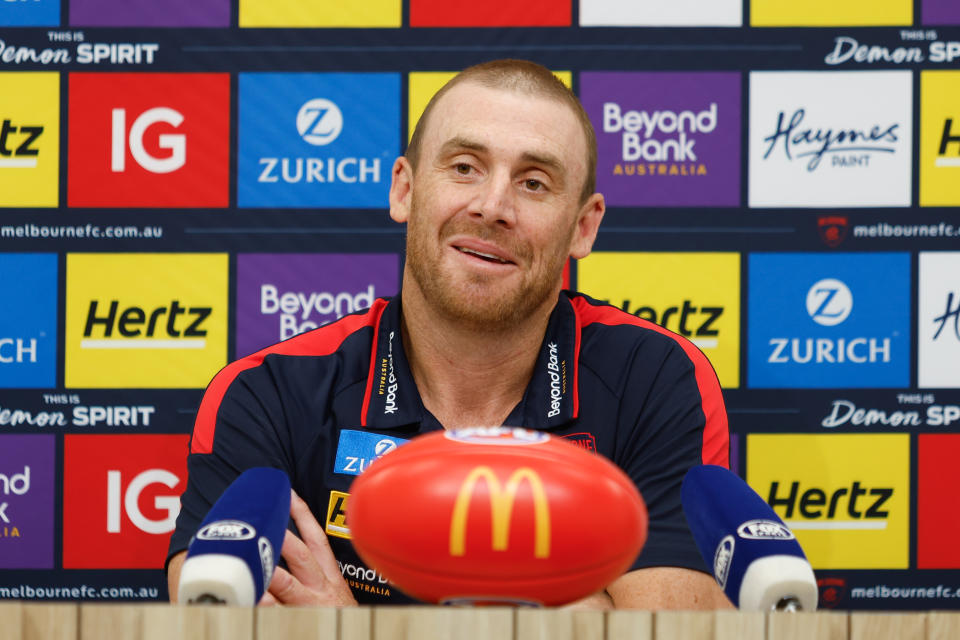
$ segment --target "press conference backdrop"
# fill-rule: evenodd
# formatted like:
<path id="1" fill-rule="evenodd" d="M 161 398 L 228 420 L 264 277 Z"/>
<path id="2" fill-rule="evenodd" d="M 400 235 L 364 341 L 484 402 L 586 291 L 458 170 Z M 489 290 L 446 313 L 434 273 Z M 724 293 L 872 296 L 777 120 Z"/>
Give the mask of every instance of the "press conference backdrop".
<path id="1" fill-rule="evenodd" d="M 404 231 L 385 214 L 391 166 L 430 95 L 458 68 L 496 57 L 528 57 L 552 68 L 580 95 L 598 133 L 598 185 L 610 206 L 593 255 L 570 267 L 570 285 L 689 337 L 712 359 L 724 389 L 731 422 L 733 465 L 795 530 L 820 579 L 821 606 L 856 609 L 951 609 L 960 604 L 960 551 L 955 487 L 960 483 L 960 120 L 960 4 L 947 0 L 673 0 L 542 0 L 453 3 L 436 0 L 167 0 L 0 0 L 0 563 L 0 598 L 148 601 L 167 597 L 161 567 L 184 485 L 186 445 L 204 385 L 225 362 L 349 313 L 399 289 Z M 345 564 L 344 574 L 365 584 L 370 570 Z"/>

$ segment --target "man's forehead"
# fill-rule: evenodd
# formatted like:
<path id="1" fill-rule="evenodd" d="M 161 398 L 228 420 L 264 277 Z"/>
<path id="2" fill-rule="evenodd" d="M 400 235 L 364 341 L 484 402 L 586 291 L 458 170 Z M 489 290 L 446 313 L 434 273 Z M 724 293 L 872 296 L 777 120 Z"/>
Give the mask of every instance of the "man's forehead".
<path id="1" fill-rule="evenodd" d="M 552 97 L 511 89 L 491 87 L 472 81 L 465 81 L 453 87 L 438 100 L 426 124 L 424 142 L 435 154 L 456 141 L 469 141 L 479 144 L 487 144 L 477 136 L 497 134 L 497 124 L 506 127 L 513 126 L 520 129 L 532 140 L 540 140 L 542 144 L 566 151 L 571 147 L 571 135 L 580 140 L 585 150 L 586 140 L 576 116 L 570 106 Z M 537 149 L 527 149 L 524 153 L 534 153 Z M 502 142 L 503 136 L 496 136 Z"/>

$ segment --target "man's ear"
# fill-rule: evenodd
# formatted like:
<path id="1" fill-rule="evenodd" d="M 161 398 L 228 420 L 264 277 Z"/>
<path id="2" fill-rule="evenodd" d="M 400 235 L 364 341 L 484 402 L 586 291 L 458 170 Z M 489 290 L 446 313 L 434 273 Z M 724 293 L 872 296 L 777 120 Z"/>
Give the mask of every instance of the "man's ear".
<path id="1" fill-rule="evenodd" d="M 392 180 L 389 194 L 390 216 L 393 220 L 399 223 L 404 223 L 408 220 L 411 206 L 413 182 L 413 168 L 405 156 L 399 156 L 394 163 L 392 171 Z"/>
<path id="2" fill-rule="evenodd" d="M 578 214 L 577 224 L 571 241 L 570 256 L 575 259 L 582 259 L 590 253 L 605 211 L 605 203 L 603 195 L 599 193 L 593 193 L 581 208 Z"/>

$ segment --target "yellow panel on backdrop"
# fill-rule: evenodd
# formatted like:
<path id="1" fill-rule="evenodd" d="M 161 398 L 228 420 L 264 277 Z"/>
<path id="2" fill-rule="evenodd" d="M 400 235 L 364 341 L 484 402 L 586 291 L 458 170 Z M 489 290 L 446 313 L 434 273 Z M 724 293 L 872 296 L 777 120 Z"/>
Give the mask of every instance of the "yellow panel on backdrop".
<path id="1" fill-rule="evenodd" d="M 227 361 L 228 254 L 68 254 L 66 264 L 66 295 L 65 386 L 69 388 L 203 388 Z"/>
<path id="2" fill-rule="evenodd" d="M 921 94 L 920 147 L 919 157 L 920 169 L 920 181 L 919 200 L 921 206 L 960 206 L 960 71 L 921 71 L 920 90 Z"/>
<path id="3" fill-rule="evenodd" d="M 799 2 L 795 0 L 751 0 L 750 9 L 750 22 L 752 26 L 771 27 L 796 26 L 908 26 L 913 24 L 913 0 L 806 0 Z"/>
<path id="4" fill-rule="evenodd" d="M 60 74 L 55 72 L 2 72 L 0 76 L 0 207 L 58 207 L 59 149 Z"/>
<path id="5" fill-rule="evenodd" d="M 362 3 L 344 2 L 337 0 L 239 0 L 239 27 L 316 27 L 327 28 L 348 27 L 401 27 L 401 0 L 366 0 Z"/>
<path id="6" fill-rule="evenodd" d="M 910 434 L 872 434 L 751 434 L 747 436 L 747 481 L 774 509 L 795 533 L 814 569 L 905 569 L 909 567 L 910 487 Z"/>
<path id="7" fill-rule="evenodd" d="M 408 140 L 412 135 L 416 125 L 428 103 L 433 96 L 444 84 L 455 76 L 457 72 L 411 72 L 409 76 L 408 99 Z M 572 73 L 568 71 L 558 71 L 554 74 L 569 88 L 572 84 Z"/>
<path id="8" fill-rule="evenodd" d="M 595 252 L 577 264 L 577 288 L 590 296 L 604 300 L 639 317 L 659 324 L 690 339 L 705 353 L 715 368 L 722 388 L 735 388 L 739 386 L 740 338 L 740 253 L 683 253 Z"/>

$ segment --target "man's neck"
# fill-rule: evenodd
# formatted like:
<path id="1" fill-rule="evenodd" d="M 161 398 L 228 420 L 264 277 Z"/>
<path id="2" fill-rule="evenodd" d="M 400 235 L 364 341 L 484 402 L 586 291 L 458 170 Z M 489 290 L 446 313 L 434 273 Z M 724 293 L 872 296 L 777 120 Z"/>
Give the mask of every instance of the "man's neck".
<path id="1" fill-rule="evenodd" d="M 405 353 L 413 376 L 424 405 L 446 429 L 474 426 L 500 426 L 521 399 L 531 378 L 556 297 L 552 297 L 525 321 L 499 330 L 478 331 L 434 312 L 415 286 L 409 286 L 405 281 L 403 295 L 403 337 Z"/>

